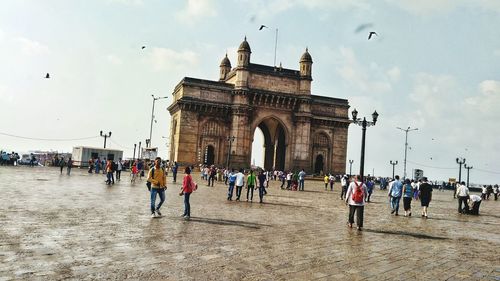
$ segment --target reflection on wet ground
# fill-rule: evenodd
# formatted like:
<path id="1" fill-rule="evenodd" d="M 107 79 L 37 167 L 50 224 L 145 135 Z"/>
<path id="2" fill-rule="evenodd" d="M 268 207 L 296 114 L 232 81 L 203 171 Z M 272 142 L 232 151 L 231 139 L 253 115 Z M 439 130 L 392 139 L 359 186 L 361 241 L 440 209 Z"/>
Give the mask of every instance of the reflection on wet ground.
<path id="1" fill-rule="evenodd" d="M 131 185 L 127 173 L 122 173 L 122 181 L 110 186 L 104 185 L 105 175 L 87 174 L 85 170 L 74 169 L 71 176 L 60 175 L 58 168 L 0 167 L 0 280 L 34 279 L 39 280 L 73 279 L 156 280 L 500 280 L 500 270 L 498 259 L 500 248 L 499 218 L 500 202 L 491 200 L 482 203 L 480 216 L 456 215 L 457 203 L 450 192 L 436 192 L 429 208 L 429 220 L 419 217 L 420 202 L 412 201 L 414 217 L 391 216 L 386 191 L 375 190 L 371 202 L 365 206 L 364 232 L 346 227 L 348 208 L 340 198 L 340 187 L 336 184 L 333 191 L 325 191 L 323 181 L 306 181 L 306 192 L 280 190 L 281 183 L 272 181 L 263 203 L 226 201 L 227 187 L 217 182 L 214 187 L 206 187 L 200 179 L 200 188 L 191 197 L 191 220 L 185 221 L 180 216 L 183 211 L 183 198 L 177 195 L 180 185 L 169 182 L 161 219 L 151 219 L 149 212 L 149 196 L 143 180 Z"/>

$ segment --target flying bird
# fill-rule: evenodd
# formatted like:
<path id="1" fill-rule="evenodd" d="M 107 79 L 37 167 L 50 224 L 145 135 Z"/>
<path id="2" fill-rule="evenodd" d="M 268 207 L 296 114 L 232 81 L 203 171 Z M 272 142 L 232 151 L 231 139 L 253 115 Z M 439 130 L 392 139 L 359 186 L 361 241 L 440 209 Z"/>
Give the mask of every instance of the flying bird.
<path id="1" fill-rule="evenodd" d="M 369 33 L 368 40 L 370 40 L 371 39 L 373 35 L 379 36 L 378 35 L 376 32 L 372 31 Z"/>
<path id="2" fill-rule="evenodd" d="M 263 25 L 261 25 L 259 29 L 260 30 L 262 30 L 264 28 L 269 28 L 267 26 Z"/>
<path id="3" fill-rule="evenodd" d="M 147 46 L 142 46 L 141 49 L 145 49 L 146 47 Z"/>
<path id="4" fill-rule="evenodd" d="M 364 23 L 366 24 L 362 24 L 358 26 L 355 30 L 355 33 L 358 33 L 368 28 L 373 27 L 373 24 L 371 23 Z"/>
<path id="5" fill-rule="evenodd" d="M 48 72 L 45 77 L 46 79 L 50 78 L 50 76 Z"/>

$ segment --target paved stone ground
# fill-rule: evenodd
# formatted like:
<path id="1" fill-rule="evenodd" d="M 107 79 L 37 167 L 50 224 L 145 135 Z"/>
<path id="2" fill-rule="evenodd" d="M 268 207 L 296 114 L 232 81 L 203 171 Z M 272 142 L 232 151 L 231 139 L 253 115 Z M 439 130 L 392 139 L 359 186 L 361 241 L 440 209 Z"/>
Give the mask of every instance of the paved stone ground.
<path id="1" fill-rule="evenodd" d="M 273 182 L 264 204 L 226 201 L 226 188 L 221 183 L 212 188 L 200 184 L 199 190 L 192 195 L 192 221 L 182 221 L 183 200 L 178 194 L 179 185 L 170 183 L 162 219 L 151 219 L 149 215 L 147 190 L 143 181 L 131 186 L 128 174 L 123 175 L 123 181 L 110 187 L 104 184 L 104 175 L 87 174 L 84 170 L 74 169 L 71 176 L 60 175 L 56 168 L 0 167 L 0 280 L 28 279 L 43 280 L 74 279 L 83 280 L 102 279 L 121 280 L 125 279 L 146 280 L 500 280 L 500 201 L 483 201 L 480 217 L 458 215 L 451 192 L 435 192 L 427 220 L 417 216 L 421 207 L 415 208 L 412 218 L 391 216 L 385 191 L 376 190 L 372 202 L 365 209 L 365 230 L 360 232 L 346 227 L 347 208 L 339 199 L 338 185 L 333 192 L 323 190 L 321 182 L 306 182 L 306 192 L 279 191 L 278 182 Z"/>

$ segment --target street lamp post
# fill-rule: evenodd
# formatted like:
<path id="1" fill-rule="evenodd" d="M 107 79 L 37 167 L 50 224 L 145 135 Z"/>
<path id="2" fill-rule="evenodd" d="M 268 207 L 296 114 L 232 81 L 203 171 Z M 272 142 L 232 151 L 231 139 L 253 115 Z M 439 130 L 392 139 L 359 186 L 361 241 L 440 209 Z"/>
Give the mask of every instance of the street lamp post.
<path id="1" fill-rule="evenodd" d="M 363 119 L 359 118 L 359 120 L 357 117 L 358 113 L 356 109 L 355 108 L 352 112 L 352 116 L 353 122 L 354 123 L 361 126 L 362 128 L 362 138 L 361 149 L 360 170 L 360 178 L 364 183 L 364 168 L 365 148 L 366 128 L 370 126 L 374 126 L 376 123 L 379 115 L 375 110 L 372 116 L 372 120 L 374 121 L 367 121 L 365 116 Z"/>
<path id="2" fill-rule="evenodd" d="M 106 148 L 106 142 L 107 138 L 111 137 L 112 132 L 111 131 L 107 134 L 103 134 L 103 133 L 102 129 L 100 132 L 100 136 L 104 138 L 104 148 Z"/>
<path id="3" fill-rule="evenodd" d="M 456 159 L 456 163 L 459 164 L 459 179 L 458 181 L 460 184 L 461 180 L 461 173 L 462 165 L 465 164 L 466 160 L 465 158 L 459 157 L 457 158 Z"/>
<path id="4" fill-rule="evenodd" d="M 138 150 L 138 154 L 137 152 L 138 158 L 139 159 L 141 159 L 141 154 L 140 156 L 141 150 L 141 143 L 139 140 Z"/>
<path id="5" fill-rule="evenodd" d="M 146 147 L 150 147 L 150 145 L 151 139 L 147 139 L 145 140 L 146 144 Z"/>
<path id="6" fill-rule="evenodd" d="M 137 144 L 134 144 L 133 160 L 134 162 L 135 160 L 135 156 Z"/>
<path id="7" fill-rule="evenodd" d="M 392 179 L 394 179 L 395 173 L 395 165 L 399 164 L 398 163 L 398 162 L 397 160 L 393 162 L 394 161 L 390 160 L 390 164 L 393 166 L 392 169 Z"/>
<path id="8" fill-rule="evenodd" d="M 150 129 L 150 134 L 149 139 L 151 140 L 152 138 L 152 131 L 154 116 L 154 111 L 155 101 L 161 99 L 165 99 L 168 97 L 156 97 L 153 95 L 151 95 L 153 99 L 152 110 L 151 120 Z M 151 143 L 151 141 L 150 141 L 146 143 L 150 145 Z M 149 147 L 148 145 L 146 146 Z"/>
<path id="9" fill-rule="evenodd" d="M 354 161 L 354 160 L 349 159 L 351 160 L 349 160 L 350 166 L 350 170 L 349 177 L 353 176 L 352 175 L 352 165 Z"/>
<path id="10" fill-rule="evenodd" d="M 419 130 L 417 129 L 419 128 L 415 128 L 411 129 L 409 126 L 407 129 L 403 129 L 399 127 L 396 128 L 403 131 L 404 131 L 406 135 L 405 138 L 405 150 L 404 167 L 404 177 L 406 180 L 406 175 L 407 175 L 406 171 L 407 163 L 407 158 L 408 140 L 408 132 L 413 131 Z"/>
<path id="11" fill-rule="evenodd" d="M 227 163 L 226 168 L 229 169 L 230 161 L 230 156 L 232 147 L 232 143 L 235 139 L 235 138 L 233 135 L 232 137 L 228 137 L 226 138 L 229 143 L 229 148 L 227 158 Z"/>
<path id="12" fill-rule="evenodd" d="M 464 168 L 467 169 L 467 187 L 469 187 L 469 174 L 470 170 L 474 167 L 470 166 L 467 166 L 467 164 L 464 164 Z"/>

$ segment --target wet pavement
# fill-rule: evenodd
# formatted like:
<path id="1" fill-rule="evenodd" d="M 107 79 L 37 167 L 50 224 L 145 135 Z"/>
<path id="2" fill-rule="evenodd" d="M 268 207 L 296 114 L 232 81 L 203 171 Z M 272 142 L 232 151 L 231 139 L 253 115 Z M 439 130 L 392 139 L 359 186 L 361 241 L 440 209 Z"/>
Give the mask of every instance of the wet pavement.
<path id="1" fill-rule="evenodd" d="M 372 201 L 365 208 L 365 229 L 361 232 L 346 227 L 348 209 L 339 198 L 339 186 L 335 186 L 334 191 L 324 191 L 322 182 L 306 181 L 306 192 L 281 191 L 277 182 L 272 182 L 263 205 L 258 203 L 258 193 L 254 192 L 254 203 L 226 201 L 226 187 L 216 182 L 215 187 L 208 187 L 199 180 L 200 188 L 191 197 L 191 221 L 184 221 L 180 216 L 183 211 L 183 197 L 178 196 L 180 184 L 172 184 L 170 176 L 166 202 L 162 208 L 163 218 L 151 219 L 149 212 L 149 196 L 143 180 L 131 185 L 128 173 L 122 174 L 122 181 L 112 186 L 105 186 L 104 175 L 87 174 L 85 170 L 73 169 L 71 176 L 59 175 L 59 169 L 53 168 L 0 167 L 0 280 L 15 280 L 19 279 L 42 280 L 76 279 L 81 280 L 105 279 L 114 280 L 132 279 L 137 280 L 500 280 L 500 201 L 486 201 L 481 204 L 481 217 L 459 215 L 451 192 L 434 191 L 434 199 L 430 204 L 428 220 L 419 216 L 419 202 L 412 201 L 413 217 L 391 216 L 386 192 L 376 189 Z"/>

